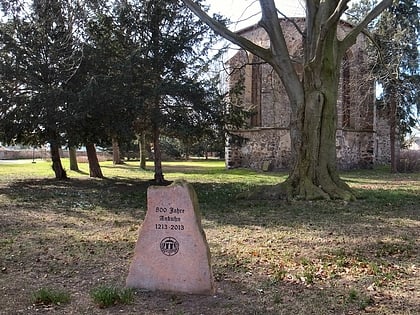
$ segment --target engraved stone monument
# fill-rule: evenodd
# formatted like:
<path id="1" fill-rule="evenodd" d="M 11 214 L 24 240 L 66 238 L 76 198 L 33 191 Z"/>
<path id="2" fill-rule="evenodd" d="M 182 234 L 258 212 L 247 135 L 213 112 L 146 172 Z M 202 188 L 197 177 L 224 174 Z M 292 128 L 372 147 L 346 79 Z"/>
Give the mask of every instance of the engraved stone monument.
<path id="1" fill-rule="evenodd" d="M 143 223 L 140 229 L 134 255 L 126 282 L 127 287 L 155 290 L 178 292 L 194 294 L 214 294 L 214 285 L 210 262 L 210 253 L 204 232 L 201 225 L 201 218 L 198 207 L 198 201 L 193 187 L 184 181 L 178 181 L 167 187 L 153 186 L 149 187 L 147 194 L 147 212 Z"/>

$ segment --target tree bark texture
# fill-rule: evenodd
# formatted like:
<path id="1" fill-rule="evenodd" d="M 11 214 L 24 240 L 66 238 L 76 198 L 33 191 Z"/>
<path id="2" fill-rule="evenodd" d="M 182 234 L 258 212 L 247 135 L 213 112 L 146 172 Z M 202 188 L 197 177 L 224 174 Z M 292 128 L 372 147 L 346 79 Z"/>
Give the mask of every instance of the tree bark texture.
<path id="1" fill-rule="evenodd" d="M 79 171 L 78 165 L 77 158 L 76 148 L 72 146 L 70 147 L 69 148 L 69 154 L 70 166 L 70 170 L 75 171 Z"/>
<path id="2" fill-rule="evenodd" d="M 140 169 L 146 170 L 146 138 L 144 133 L 141 134 L 137 136 L 139 147 L 139 152 L 140 164 L 139 162 Z"/>
<path id="3" fill-rule="evenodd" d="M 391 88 L 390 96 L 390 118 L 389 116 L 390 124 L 390 148 L 391 168 L 391 172 L 393 173 L 397 173 L 398 171 L 398 162 L 396 144 L 396 140 L 397 132 L 396 128 L 397 124 L 397 102 L 394 89 Z"/>
<path id="4" fill-rule="evenodd" d="M 311 41 L 323 35 L 324 39 L 321 43 L 306 42 L 305 46 L 307 50 L 305 54 L 305 64 L 303 76 L 304 105 L 296 104 L 298 114 L 297 124 L 293 127 L 298 129 L 291 133 L 291 141 L 296 153 L 296 160 L 286 184 L 294 197 L 306 199 L 343 199 L 348 200 L 354 198 L 349 186 L 340 179 L 337 168 L 336 155 L 337 104 L 340 66 L 344 51 L 340 50 L 336 32 L 338 20 L 331 28 L 324 33 L 308 34 L 306 40 Z M 306 27 L 316 27 L 310 25 Z"/>
<path id="5" fill-rule="evenodd" d="M 86 146 L 87 154 L 89 165 L 89 169 L 90 177 L 97 178 L 104 178 L 101 169 L 98 159 L 95 146 L 93 143 L 87 143 Z"/>
<path id="6" fill-rule="evenodd" d="M 338 72 L 334 67 L 334 62 L 330 65 L 328 61 L 323 61 L 327 64 L 315 68 L 307 67 L 304 76 L 306 78 L 305 83 L 304 103 L 298 114 L 299 118 L 297 126 L 291 127 L 299 129 L 291 132 L 291 140 L 296 156 L 295 163 L 286 182 L 289 193 L 296 198 L 309 199 L 352 199 L 353 196 L 348 185 L 343 182 L 339 177 L 336 160 L 336 137 L 337 115 L 336 111 L 338 80 Z M 317 76 L 317 80 L 310 79 Z M 330 88 L 336 86 L 337 88 Z"/>
<path id="7" fill-rule="evenodd" d="M 119 164 L 123 164 L 123 162 L 121 158 L 120 150 L 118 141 L 119 140 L 114 137 L 112 138 L 112 142 L 113 160 L 113 164 L 115 165 Z"/>
<path id="8" fill-rule="evenodd" d="M 57 141 L 53 140 L 50 143 L 50 151 L 52 162 L 52 167 L 55 174 L 55 178 L 59 180 L 64 180 L 68 179 L 66 172 L 63 167 L 61 162 L 60 153 L 60 147 Z"/>
<path id="9" fill-rule="evenodd" d="M 155 124 L 153 124 L 152 131 L 153 135 L 154 155 L 154 180 L 156 184 L 161 185 L 165 184 L 165 181 L 163 173 L 162 164 L 162 156 L 159 137 L 160 137 L 160 132 L 159 127 Z"/>

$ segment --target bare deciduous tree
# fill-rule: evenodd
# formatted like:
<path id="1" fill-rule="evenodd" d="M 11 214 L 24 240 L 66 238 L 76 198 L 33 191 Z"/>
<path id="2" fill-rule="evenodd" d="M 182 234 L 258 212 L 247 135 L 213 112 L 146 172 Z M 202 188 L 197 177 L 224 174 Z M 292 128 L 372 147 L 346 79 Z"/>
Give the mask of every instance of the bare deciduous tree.
<path id="1" fill-rule="evenodd" d="M 262 47 L 230 30 L 226 26 L 209 16 L 198 4 L 191 0 L 182 0 L 198 17 L 218 34 L 235 44 L 257 56 L 271 65 L 282 81 L 290 101 L 291 111 L 291 133 L 292 151 L 295 161 L 288 178 L 285 182 L 260 192 L 256 192 L 260 198 L 279 198 L 290 197 L 308 199 L 336 199 L 353 200 L 354 195 L 349 187 L 339 176 L 336 164 L 336 147 L 337 103 L 340 66 L 346 50 L 354 44 L 357 37 L 372 20 L 391 4 L 393 0 L 383 0 L 367 14 L 361 22 L 353 27 L 342 40 L 337 37 L 337 27 L 341 17 L 348 8 L 349 0 L 306 0 L 306 9 L 305 30 L 302 31 L 304 52 L 303 65 L 303 74 L 300 78 L 289 55 L 284 34 L 279 22 L 279 13 L 273 0 L 259 0 L 262 15 L 259 25 L 264 28 L 270 39 L 270 48 Z"/>

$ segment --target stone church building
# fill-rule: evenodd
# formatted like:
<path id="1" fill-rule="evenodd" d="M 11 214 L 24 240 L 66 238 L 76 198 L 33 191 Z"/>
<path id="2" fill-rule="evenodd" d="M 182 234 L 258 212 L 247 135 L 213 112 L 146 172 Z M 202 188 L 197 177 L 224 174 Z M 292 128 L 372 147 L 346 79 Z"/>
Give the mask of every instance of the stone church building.
<path id="1" fill-rule="evenodd" d="M 270 65 L 248 52 L 240 50 L 226 63 L 229 73 L 226 84 L 229 89 L 238 88 L 240 92 L 231 98 L 233 106 L 238 106 L 249 112 L 248 124 L 242 129 L 233 131 L 226 144 L 226 164 L 227 168 L 244 167 L 256 169 L 265 169 L 280 170 L 290 168 L 292 159 L 289 128 L 290 120 L 290 105 L 282 83 Z M 342 63 L 337 106 L 338 114 L 338 124 L 336 134 L 336 150 L 339 169 L 369 168 L 376 164 L 388 163 L 390 159 L 389 124 L 386 111 L 375 107 L 375 89 L 373 80 L 369 73 L 366 50 L 367 40 L 364 35 L 359 35 L 357 43 L 348 50 Z M 304 18 L 296 18 L 292 20 L 280 19 L 292 59 L 296 61 L 295 67 L 298 73 L 302 73 L 302 57 L 302 37 L 294 25 L 304 29 Z M 265 31 L 258 24 L 237 32 L 262 47 L 269 47 L 269 40 Z M 343 36 L 351 29 L 351 25 L 341 21 L 338 31 L 339 36 Z"/>

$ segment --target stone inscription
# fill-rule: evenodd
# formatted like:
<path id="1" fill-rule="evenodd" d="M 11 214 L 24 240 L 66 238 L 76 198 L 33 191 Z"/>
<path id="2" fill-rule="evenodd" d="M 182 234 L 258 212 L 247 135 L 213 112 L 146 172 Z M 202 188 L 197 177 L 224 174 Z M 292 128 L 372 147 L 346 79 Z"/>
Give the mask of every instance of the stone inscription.
<path id="1" fill-rule="evenodd" d="M 181 222 L 182 219 L 180 215 L 184 214 L 185 210 L 184 209 L 169 207 L 171 208 L 161 207 L 156 207 L 155 211 L 160 214 L 158 217 L 159 221 L 160 222 L 155 224 L 155 229 L 160 230 L 183 231 L 185 228 L 183 224 L 168 224 L 171 222 Z M 166 222 L 164 223 L 161 222 Z"/>
<path id="2" fill-rule="evenodd" d="M 185 209 L 180 208 L 168 207 L 170 208 L 157 206 L 154 211 L 158 214 L 157 218 L 159 223 L 155 223 L 155 230 L 176 231 L 184 231 L 186 227 L 182 224 L 174 224 L 170 222 L 177 222 L 182 223 L 182 216 L 185 212 Z M 171 237 L 166 237 L 161 241 L 160 246 L 161 251 L 164 255 L 168 256 L 172 256 L 177 254 L 179 249 L 179 242 L 175 238 Z"/>
<path id="3" fill-rule="evenodd" d="M 147 211 L 145 219 L 140 228 L 134 256 L 126 282 L 127 286 L 136 288 L 199 294 L 213 294 L 214 286 L 210 262 L 210 253 L 204 232 L 201 225 L 201 218 L 198 207 L 197 197 L 191 185 L 182 181 L 165 187 L 159 187 L 153 186 L 148 189 Z M 177 266 L 174 270 L 171 266 Z"/>

